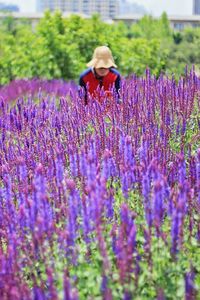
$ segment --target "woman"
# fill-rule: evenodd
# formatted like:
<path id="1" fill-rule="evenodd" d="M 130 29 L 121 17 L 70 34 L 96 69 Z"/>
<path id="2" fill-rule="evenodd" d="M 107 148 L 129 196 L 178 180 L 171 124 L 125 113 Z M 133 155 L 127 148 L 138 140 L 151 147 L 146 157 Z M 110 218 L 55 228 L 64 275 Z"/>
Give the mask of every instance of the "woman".
<path id="1" fill-rule="evenodd" d="M 87 64 L 89 68 L 83 72 L 80 76 L 79 81 L 79 85 L 84 91 L 84 96 L 85 104 L 88 104 L 89 95 L 94 99 L 100 102 L 102 102 L 105 97 L 110 99 L 119 98 L 119 94 L 121 78 L 120 73 L 114 68 L 118 68 L 114 62 L 112 54 L 110 49 L 106 46 L 99 46 L 94 51 L 92 60 Z M 114 98 L 114 92 L 117 95 Z"/>

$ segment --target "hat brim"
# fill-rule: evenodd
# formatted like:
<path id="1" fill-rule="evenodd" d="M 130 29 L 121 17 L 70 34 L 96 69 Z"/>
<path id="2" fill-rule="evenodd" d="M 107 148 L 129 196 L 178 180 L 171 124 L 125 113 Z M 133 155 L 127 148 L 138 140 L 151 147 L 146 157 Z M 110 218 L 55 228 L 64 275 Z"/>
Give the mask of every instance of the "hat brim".
<path id="1" fill-rule="evenodd" d="M 102 68 L 109 68 L 113 67 L 117 68 L 117 65 L 110 59 L 105 60 L 101 59 L 97 59 L 95 58 L 91 60 L 91 61 L 87 63 L 87 67 Z"/>

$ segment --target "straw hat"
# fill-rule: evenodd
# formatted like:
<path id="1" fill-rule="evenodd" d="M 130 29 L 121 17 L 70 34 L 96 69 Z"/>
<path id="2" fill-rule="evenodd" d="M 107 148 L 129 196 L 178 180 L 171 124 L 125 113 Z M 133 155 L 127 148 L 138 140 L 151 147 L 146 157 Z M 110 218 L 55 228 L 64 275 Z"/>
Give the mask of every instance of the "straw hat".
<path id="1" fill-rule="evenodd" d="M 92 60 L 87 64 L 88 67 L 103 68 L 108 68 L 113 67 L 117 68 L 116 64 L 114 62 L 112 54 L 110 49 L 106 46 L 99 46 L 101 47 L 97 47 L 94 51 Z"/>

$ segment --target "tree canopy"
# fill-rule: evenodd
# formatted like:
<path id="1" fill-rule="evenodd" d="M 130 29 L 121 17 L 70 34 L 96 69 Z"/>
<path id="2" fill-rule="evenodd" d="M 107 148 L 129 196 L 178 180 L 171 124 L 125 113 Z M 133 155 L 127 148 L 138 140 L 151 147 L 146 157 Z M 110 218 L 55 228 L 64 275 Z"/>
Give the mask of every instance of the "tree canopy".
<path id="1" fill-rule="evenodd" d="M 14 79 L 19 78 L 33 78 L 37 77 L 46 79 L 59 78 L 66 80 L 77 80 L 78 76 L 86 67 L 86 63 L 91 59 L 94 48 L 100 45 L 108 45 L 111 49 L 119 71 L 125 76 L 132 74 L 142 75 L 147 67 L 151 68 L 151 72 L 157 76 L 162 72 L 170 74 L 176 71 L 177 75 L 183 74 L 186 64 L 190 65 L 194 64 L 199 68 L 199 59 L 200 29 L 187 28 L 182 32 L 173 32 L 170 27 L 168 19 L 165 13 L 157 20 L 150 16 L 145 16 L 136 24 L 128 26 L 122 22 L 109 24 L 103 22 L 97 14 L 89 19 L 85 19 L 75 14 L 65 19 L 59 11 L 52 14 L 47 11 L 34 30 L 27 20 L 23 19 L 17 22 L 9 15 L 0 23 L 0 84 L 5 84 Z"/>

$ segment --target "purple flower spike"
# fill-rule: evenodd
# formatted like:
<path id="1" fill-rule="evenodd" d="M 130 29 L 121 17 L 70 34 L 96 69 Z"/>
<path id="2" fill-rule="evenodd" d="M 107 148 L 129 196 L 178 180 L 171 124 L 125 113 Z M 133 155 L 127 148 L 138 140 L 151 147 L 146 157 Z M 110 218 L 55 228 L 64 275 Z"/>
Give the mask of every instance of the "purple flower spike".
<path id="1" fill-rule="evenodd" d="M 36 286 L 36 287 L 33 288 L 33 299 L 36 300 L 46 300 L 46 297 L 43 290 L 40 288 Z"/>
<path id="2" fill-rule="evenodd" d="M 158 180 L 154 182 L 154 217 L 153 215 L 154 224 L 156 228 L 158 234 L 159 236 L 159 232 L 160 232 L 163 219 L 164 211 L 163 205 L 164 203 L 164 198 L 163 200 L 164 195 L 163 188 L 163 184 L 161 180 Z"/>
<path id="3" fill-rule="evenodd" d="M 186 273 L 185 276 L 185 300 L 195 300 L 197 295 L 197 294 L 194 282 L 195 276 L 194 269 L 192 266 L 190 272 Z"/>

